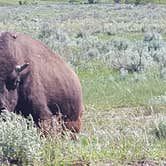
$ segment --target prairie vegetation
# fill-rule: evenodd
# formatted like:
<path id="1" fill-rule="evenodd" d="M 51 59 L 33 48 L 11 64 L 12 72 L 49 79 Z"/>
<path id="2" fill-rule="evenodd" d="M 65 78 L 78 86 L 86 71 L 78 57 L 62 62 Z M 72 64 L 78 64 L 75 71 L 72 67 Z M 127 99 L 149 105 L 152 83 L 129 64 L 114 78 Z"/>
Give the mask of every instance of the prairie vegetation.
<path id="1" fill-rule="evenodd" d="M 15 128 L 15 132 L 20 136 L 20 140 L 16 135 L 12 135 L 13 125 L 17 125 L 21 122 L 19 117 L 9 123 L 4 123 L 0 119 L 0 131 L 3 132 L 5 127 L 10 128 L 5 132 L 7 136 L 0 138 L 0 145 L 6 145 L 0 147 L 1 162 L 6 162 L 10 159 L 16 160 L 27 165 L 27 162 L 37 165 L 110 165 L 131 165 L 142 164 L 163 165 L 166 161 L 166 76 L 166 6 L 151 4 L 137 6 L 133 4 L 97 4 L 93 5 L 57 4 L 49 4 L 45 2 L 48 5 L 21 5 L 0 7 L 0 31 L 19 31 L 24 32 L 43 42 L 55 52 L 62 56 L 73 68 L 79 76 L 82 84 L 86 109 L 83 118 L 83 129 L 77 141 L 72 141 L 69 137 L 67 132 L 63 139 L 59 136 L 55 140 L 51 138 L 43 139 L 39 141 L 36 131 L 32 125 L 31 132 L 25 127 L 25 135 L 34 133 L 34 137 L 27 137 L 28 142 L 33 144 L 24 147 L 20 142 L 27 143 L 20 131 L 21 126 Z M 32 154 L 32 147 L 38 156 L 29 157 L 29 153 Z M 6 152 L 5 146 L 8 146 L 9 153 Z M 8 140 L 7 138 L 16 139 L 17 141 Z M 17 151 L 13 151 L 14 146 Z"/>

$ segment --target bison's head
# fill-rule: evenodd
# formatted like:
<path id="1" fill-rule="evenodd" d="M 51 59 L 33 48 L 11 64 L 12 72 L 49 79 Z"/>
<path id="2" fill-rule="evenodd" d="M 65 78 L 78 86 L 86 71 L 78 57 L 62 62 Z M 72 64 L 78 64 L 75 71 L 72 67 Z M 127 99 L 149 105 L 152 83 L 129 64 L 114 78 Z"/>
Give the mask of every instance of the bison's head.
<path id="1" fill-rule="evenodd" d="M 24 63 L 26 64 L 20 65 L 15 66 L 14 70 L 10 71 L 12 72 L 7 72 L 5 75 L 1 76 L 0 77 L 0 111 L 4 110 L 13 111 L 17 104 L 18 100 L 18 88 L 20 83 L 21 77 L 21 73 L 22 73 L 24 69 L 26 69 L 29 64 L 28 63 Z"/>

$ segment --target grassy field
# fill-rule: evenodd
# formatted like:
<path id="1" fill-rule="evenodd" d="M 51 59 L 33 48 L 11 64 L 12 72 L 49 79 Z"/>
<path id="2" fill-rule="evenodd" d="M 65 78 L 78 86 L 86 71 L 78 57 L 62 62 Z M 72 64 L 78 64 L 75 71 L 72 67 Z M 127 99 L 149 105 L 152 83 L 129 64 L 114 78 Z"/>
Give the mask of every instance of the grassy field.
<path id="1" fill-rule="evenodd" d="M 4 6 L 9 5 L 18 5 L 20 4 L 25 5 L 32 4 L 36 4 L 40 5 L 38 4 L 44 5 L 56 3 L 68 3 L 83 4 L 88 2 L 88 0 L 12 0 L 8 1 L 4 0 L 0 0 L 0 5 Z M 133 3 L 138 4 L 145 4 L 149 3 L 160 4 L 165 4 L 166 2 L 166 0 L 121 0 L 118 2 L 123 3 L 130 4 L 128 3 L 135 4 Z M 93 1 L 96 3 L 115 3 L 114 0 L 95 0 L 97 1 Z"/>
<path id="2" fill-rule="evenodd" d="M 14 6 L 10 6 L 0 7 L 0 31 L 20 31 L 26 33 L 43 42 L 54 51 L 60 54 L 73 68 L 80 77 L 84 95 L 84 100 L 86 108 L 83 118 L 83 129 L 79 136 L 77 141 L 70 140 L 68 136 L 64 138 L 58 138 L 55 140 L 48 138 L 46 142 L 42 147 L 40 157 L 40 161 L 34 161 L 34 165 L 43 165 L 48 166 L 55 165 L 59 166 L 72 165 L 96 165 L 100 166 L 105 165 L 142 165 L 159 165 L 163 165 L 166 161 L 166 101 L 165 52 L 166 46 L 165 42 L 166 32 L 166 6 L 150 4 L 143 6 L 127 5 L 101 4 L 92 5 L 52 4 L 48 5 Z M 112 66 L 117 56 L 122 64 L 133 65 L 137 62 L 137 57 L 142 50 L 142 63 L 144 68 L 138 72 L 121 72 L 120 68 Z M 155 42 L 144 43 L 149 36 L 155 38 Z M 138 42 L 143 43 L 137 51 Z M 152 47 L 156 48 L 150 52 L 146 50 Z M 0 0 L 0 4 L 6 4 L 6 1 Z M 15 4 L 17 1 L 12 0 L 9 4 Z M 126 49 L 119 49 L 119 46 L 124 46 Z M 165 3 L 164 0 L 159 2 Z M 124 59 L 128 59 L 127 63 Z"/>
<path id="3" fill-rule="evenodd" d="M 42 0 L 9 0 L 11 1 L 4 0 L 0 0 L 0 5 L 2 6 L 15 5 L 19 5 L 19 2 L 24 5 L 33 4 L 47 4 L 59 2 L 68 2 L 64 0 L 65 1 L 61 1 L 53 0 L 51 1 L 47 0 L 49 1 L 45 0 L 40 1 Z"/>

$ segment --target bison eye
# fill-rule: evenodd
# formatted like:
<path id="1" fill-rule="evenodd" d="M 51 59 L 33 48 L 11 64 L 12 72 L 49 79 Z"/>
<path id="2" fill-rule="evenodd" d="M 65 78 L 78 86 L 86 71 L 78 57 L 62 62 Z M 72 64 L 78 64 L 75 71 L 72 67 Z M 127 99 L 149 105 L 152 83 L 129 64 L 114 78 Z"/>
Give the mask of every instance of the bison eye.
<path id="1" fill-rule="evenodd" d="M 6 80 L 6 87 L 8 90 L 12 90 L 16 89 L 19 82 L 18 81 L 17 77 L 12 77 L 14 78 L 8 77 Z"/>

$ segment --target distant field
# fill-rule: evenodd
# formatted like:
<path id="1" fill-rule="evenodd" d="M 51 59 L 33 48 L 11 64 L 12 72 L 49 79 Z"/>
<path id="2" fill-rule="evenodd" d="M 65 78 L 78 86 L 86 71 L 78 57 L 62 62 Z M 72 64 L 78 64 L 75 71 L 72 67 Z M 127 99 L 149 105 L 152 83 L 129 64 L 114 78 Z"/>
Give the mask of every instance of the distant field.
<path id="1" fill-rule="evenodd" d="M 0 5 L 18 5 L 20 1 L 23 4 L 27 5 L 30 4 L 44 4 L 61 3 L 74 3 L 83 4 L 88 2 L 88 0 L 9 0 L 11 1 L 4 0 L 0 0 Z M 166 2 L 166 0 L 120 0 L 120 3 L 124 3 L 129 4 L 127 3 L 135 4 L 133 3 L 144 4 L 150 3 L 159 4 L 165 4 Z M 99 3 L 115 3 L 114 0 L 97 0 L 94 2 Z"/>
<path id="2" fill-rule="evenodd" d="M 46 144 L 42 148 L 42 152 L 40 158 L 41 162 L 35 161 L 36 165 L 53 165 L 62 166 L 75 164 L 78 165 L 117 165 L 136 165 L 142 162 L 153 165 L 163 165 L 166 161 L 166 83 L 166 6 L 152 4 L 136 6 L 132 4 L 97 4 L 93 5 L 57 4 L 52 4 L 53 1 L 41 1 L 36 5 L 25 5 L 0 7 L 0 31 L 17 31 L 29 34 L 32 37 L 43 42 L 51 49 L 63 57 L 76 72 L 80 78 L 82 85 L 86 110 L 83 117 L 83 129 L 77 141 L 71 141 L 68 137 L 63 139 L 59 138 L 56 141 L 52 139 L 48 139 Z M 0 0 L 0 5 L 11 4 L 18 4 L 18 1 L 10 1 Z M 162 0 L 154 1 L 156 3 L 165 3 L 166 1 Z"/>
<path id="3" fill-rule="evenodd" d="M 9 5 L 19 5 L 19 2 L 22 2 L 23 6 L 25 3 L 25 5 L 32 4 L 47 4 L 61 2 L 69 2 L 66 0 L 62 1 L 64 0 L 59 1 L 57 0 L 9 0 L 11 1 L 5 0 L 0 0 L 0 5 L 4 5 L 2 6 Z"/>

